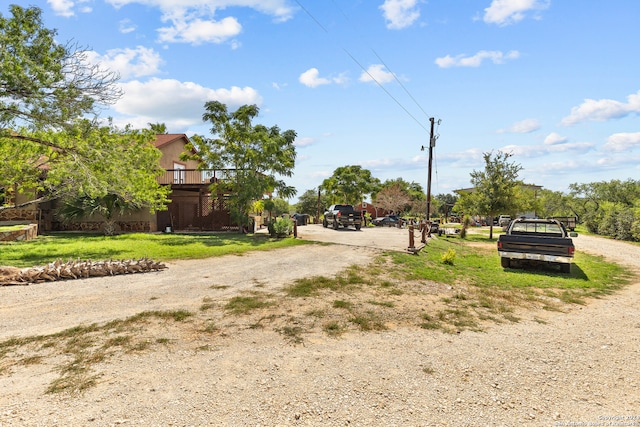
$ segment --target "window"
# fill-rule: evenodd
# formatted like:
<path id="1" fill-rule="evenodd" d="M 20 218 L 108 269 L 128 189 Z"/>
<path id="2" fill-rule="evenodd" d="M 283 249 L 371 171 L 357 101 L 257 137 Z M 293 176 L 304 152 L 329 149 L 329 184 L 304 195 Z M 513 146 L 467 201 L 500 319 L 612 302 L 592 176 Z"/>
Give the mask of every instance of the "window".
<path id="1" fill-rule="evenodd" d="M 176 184 L 183 184 L 185 183 L 186 175 L 186 167 L 184 164 L 176 163 L 174 162 L 173 166 L 174 172 L 174 178 L 173 183 Z"/>

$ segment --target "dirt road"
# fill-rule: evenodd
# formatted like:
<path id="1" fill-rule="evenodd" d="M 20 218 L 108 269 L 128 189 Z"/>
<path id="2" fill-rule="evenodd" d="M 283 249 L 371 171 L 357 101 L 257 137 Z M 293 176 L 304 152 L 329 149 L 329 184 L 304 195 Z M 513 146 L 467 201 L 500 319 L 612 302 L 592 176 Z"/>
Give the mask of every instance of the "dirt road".
<path id="1" fill-rule="evenodd" d="M 275 330 L 247 327 L 231 337 L 223 334 L 196 334 L 164 326 L 168 343 L 143 352 L 124 353 L 96 365 L 97 384 L 82 394 L 44 394 L 44 390 L 59 373 L 59 360 L 46 360 L 30 365 L 0 365 L 0 426 L 162 426 L 171 425 L 254 426 L 258 425 L 353 426 L 481 426 L 640 425 L 640 283 L 636 283 L 613 295 L 564 312 L 548 313 L 543 322 L 530 320 L 512 324 L 498 324 L 484 332 L 465 332 L 455 335 L 415 328 L 394 328 L 381 332 L 353 332 L 334 339 L 322 333 L 309 333 L 302 344 L 289 343 Z M 23 287 L 0 288 L 1 338 L 48 333 L 86 322 L 103 322 L 145 310 L 179 308 L 197 310 L 206 295 L 225 298 L 241 289 L 275 287 L 302 275 L 335 273 L 349 264 L 366 264 L 379 250 L 360 246 L 376 236 L 375 246 L 404 250 L 407 230 L 367 229 L 362 232 L 323 230 L 318 225 L 301 229 L 301 239 L 346 239 L 343 246 L 317 245 L 215 260 L 178 262 L 164 272 Z M 623 243 L 580 235 L 575 241 L 577 249 L 606 255 L 610 259 L 640 269 L 640 248 Z"/>

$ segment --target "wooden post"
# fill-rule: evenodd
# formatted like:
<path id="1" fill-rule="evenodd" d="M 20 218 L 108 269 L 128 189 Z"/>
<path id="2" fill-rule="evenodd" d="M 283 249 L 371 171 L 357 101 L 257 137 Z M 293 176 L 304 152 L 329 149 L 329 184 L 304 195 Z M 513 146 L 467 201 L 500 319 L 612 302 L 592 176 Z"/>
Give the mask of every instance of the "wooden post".
<path id="1" fill-rule="evenodd" d="M 413 225 L 411 225 L 408 227 L 409 233 L 409 250 L 411 251 L 415 250 L 414 235 L 414 230 Z"/>

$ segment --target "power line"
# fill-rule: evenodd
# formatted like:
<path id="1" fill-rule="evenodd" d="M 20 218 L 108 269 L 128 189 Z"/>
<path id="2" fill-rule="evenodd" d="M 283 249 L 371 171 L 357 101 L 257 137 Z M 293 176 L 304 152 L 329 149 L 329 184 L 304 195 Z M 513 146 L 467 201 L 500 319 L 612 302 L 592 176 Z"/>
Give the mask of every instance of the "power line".
<path id="1" fill-rule="evenodd" d="M 429 129 L 420 121 L 395 97 L 358 61 L 346 48 L 342 47 L 345 52 L 371 79 L 410 117 L 421 127 L 429 134 Z M 407 94 L 427 117 L 429 116 L 420 105 L 397 76 L 387 65 L 377 53 L 374 49 L 370 49 L 400 85 Z M 299 0 L 294 0 L 301 8 L 325 33 L 329 34 L 329 32 L 310 11 L 301 4 Z M 345 19 L 351 25 L 353 30 L 357 33 L 357 32 L 348 17 L 333 0 L 332 2 L 337 9 L 338 9 Z"/>

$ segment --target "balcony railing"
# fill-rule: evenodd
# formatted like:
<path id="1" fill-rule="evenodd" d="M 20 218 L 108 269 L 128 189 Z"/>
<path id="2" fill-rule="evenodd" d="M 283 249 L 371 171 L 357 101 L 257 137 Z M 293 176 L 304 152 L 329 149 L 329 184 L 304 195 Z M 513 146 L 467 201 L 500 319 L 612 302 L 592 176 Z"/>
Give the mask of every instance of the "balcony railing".
<path id="1" fill-rule="evenodd" d="M 234 171 L 233 169 L 204 170 L 188 169 L 168 169 L 162 176 L 158 178 L 158 182 L 161 184 L 189 185 L 187 184 L 207 184 L 213 182 L 217 179 L 224 179 L 229 177 Z"/>

